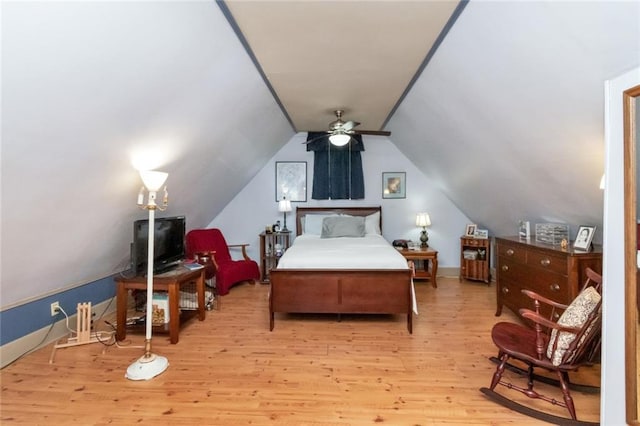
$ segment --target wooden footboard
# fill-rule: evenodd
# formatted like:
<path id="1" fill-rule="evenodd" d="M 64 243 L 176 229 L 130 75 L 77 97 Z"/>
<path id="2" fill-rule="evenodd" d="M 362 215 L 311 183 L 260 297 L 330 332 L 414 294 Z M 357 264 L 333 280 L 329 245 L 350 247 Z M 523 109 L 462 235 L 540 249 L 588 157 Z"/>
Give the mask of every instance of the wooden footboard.
<path id="1" fill-rule="evenodd" d="M 270 274 L 271 291 L 269 303 L 270 331 L 274 329 L 274 316 L 275 312 L 288 313 L 312 313 L 393 314 L 407 314 L 407 330 L 412 334 L 412 307 L 411 270 L 320 270 L 298 269 L 271 269 Z"/>

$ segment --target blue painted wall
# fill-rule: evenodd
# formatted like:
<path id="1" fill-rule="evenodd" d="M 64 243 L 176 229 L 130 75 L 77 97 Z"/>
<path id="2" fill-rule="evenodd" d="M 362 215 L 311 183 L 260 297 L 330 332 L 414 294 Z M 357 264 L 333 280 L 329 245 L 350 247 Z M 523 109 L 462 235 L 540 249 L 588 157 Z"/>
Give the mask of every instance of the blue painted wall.
<path id="1" fill-rule="evenodd" d="M 50 314 L 50 304 L 57 301 L 69 316 L 75 315 L 78 303 L 90 302 L 95 305 L 109 299 L 114 298 L 112 302 L 115 306 L 116 286 L 112 275 L 105 278 L 59 293 L 0 312 L 0 346 L 8 343 L 65 318 L 61 312 L 53 318 Z M 102 309 L 95 314 L 102 315 Z"/>

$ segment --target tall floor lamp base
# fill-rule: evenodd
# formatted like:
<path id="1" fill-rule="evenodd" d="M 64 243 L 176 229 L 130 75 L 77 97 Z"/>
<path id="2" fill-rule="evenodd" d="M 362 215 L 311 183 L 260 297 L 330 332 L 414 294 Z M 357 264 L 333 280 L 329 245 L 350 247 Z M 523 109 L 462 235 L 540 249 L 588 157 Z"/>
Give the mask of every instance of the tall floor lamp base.
<path id="1" fill-rule="evenodd" d="M 153 378 L 165 371 L 169 367 L 168 359 L 165 357 L 153 354 L 145 354 L 129 366 L 125 375 L 126 378 L 132 380 L 148 380 Z"/>

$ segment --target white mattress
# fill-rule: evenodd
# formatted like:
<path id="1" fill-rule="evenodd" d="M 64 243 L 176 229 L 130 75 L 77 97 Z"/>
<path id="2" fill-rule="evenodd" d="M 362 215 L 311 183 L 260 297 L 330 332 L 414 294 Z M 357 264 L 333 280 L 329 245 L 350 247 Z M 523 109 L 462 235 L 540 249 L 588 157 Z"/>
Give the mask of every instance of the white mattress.
<path id="1" fill-rule="evenodd" d="M 337 238 L 321 238 L 317 235 L 304 234 L 296 237 L 293 244 L 284 254 L 278 263 L 277 269 L 408 269 L 407 260 L 380 235 L 370 234 L 360 238 L 341 237 Z"/>

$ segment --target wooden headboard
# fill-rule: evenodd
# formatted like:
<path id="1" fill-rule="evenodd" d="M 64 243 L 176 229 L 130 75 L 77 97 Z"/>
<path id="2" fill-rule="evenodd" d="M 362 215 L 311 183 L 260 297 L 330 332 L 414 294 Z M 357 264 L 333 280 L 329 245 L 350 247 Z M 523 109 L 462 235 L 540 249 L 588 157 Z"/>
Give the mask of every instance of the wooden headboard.
<path id="1" fill-rule="evenodd" d="M 374 207 L 296 207 L 296 235 L 301 235 L 302 231 L 302 225 L 301 218 L 308 214 L 345 214 L 353 216 L 367 216 L 380 211 L 380 215 L 379 226 L 382 231 L 382 223 L 381 206 L 376 206 Z"/>

